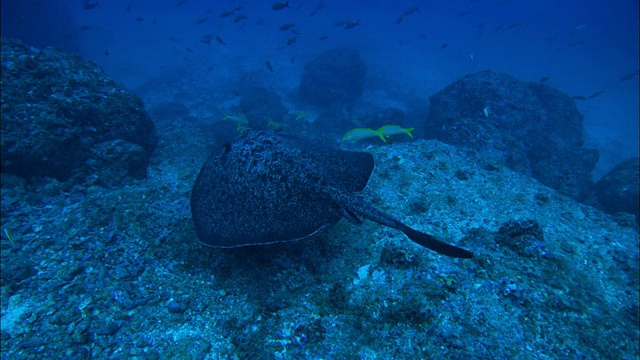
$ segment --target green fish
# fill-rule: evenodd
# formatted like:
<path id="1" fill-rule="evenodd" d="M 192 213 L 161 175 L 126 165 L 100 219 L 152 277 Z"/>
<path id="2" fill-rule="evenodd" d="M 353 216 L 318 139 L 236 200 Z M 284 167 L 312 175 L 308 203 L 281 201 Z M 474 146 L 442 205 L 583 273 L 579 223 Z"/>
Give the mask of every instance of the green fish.
<path id="1" fill-rule="evenodd" d="M 344 141 L 355 140 L 359 140 L 372 137 L 380 137 L 384 143 L 386 140 L 383 134 L 376 131 L 370 128 L 355 128 L 350 130 L 343 136 L 342 140 Z"/>
<path id="2" fill-rule="evenodd" d="M 283 125 L 280 123 L 276 121 L 273 121 L 270 117 L 267 124 L 267 126 L 272 128 L 274 131 L 278 132 L 282 130 L 283 129 Z"/>
<path id="3" fill-rule="evenodd" d="M 311 112 L 307 111 L 302 111 L 300 112 L 296 112 L 296 119 L 294 120 L 298 120 L 302 118 L 304 119 L 309 117 L 313 115 Z"/>
<path id="4" fill-rule="evenodd" d="M 241 134 L 251 129 L 244 123 L 238 123 L 236 127 L 236 131 Z"/>
<path id="5" fill-rule="evenodd" d="M 347 132 L 342 139 L 343 141 L 352 140 L 359 140 L 372 137 L 378 137 L 384 141 L 382 142 L 387 142 L 387 138 L 393 135 L 402 134 L 406 134 L 412 138 L 413 138 L 412 132 L 416 128 L 403 128 L 397 125 L 385 125 L 376 130 L 369 128 L 355 128 Z"/>
<path id="6" fill-rule="evenodd" d="M 244 114 L 241 114 L 237 116 L 235 115 L 224 114 L 223 122 L 225 120 L 231 120 L 237 122 L 241 124 L 248 124 L 248 120 Z"/>
<path id="7" fill-rule="evenodd" d="M 404 133 L 413 138 L 412 131 L 416 129 L 414 128 L 403 128 L 397 125 L 386 125 L 381 127 L 377 130 L 375 131 L 386 137 L 390 137 L 391 135 L 402 134 Z"/>

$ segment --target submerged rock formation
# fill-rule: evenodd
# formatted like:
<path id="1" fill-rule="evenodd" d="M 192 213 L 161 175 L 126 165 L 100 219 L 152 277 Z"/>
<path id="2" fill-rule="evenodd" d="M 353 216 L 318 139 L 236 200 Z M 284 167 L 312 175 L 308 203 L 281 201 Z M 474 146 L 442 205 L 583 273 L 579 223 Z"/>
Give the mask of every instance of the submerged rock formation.
<path id="1" fill-rule="evenodd" d="M 604 176 L 596 185 L 596 193 L 599 203 L 604 207 L 607 212 L 614 214 L 620 212 L 624 212 L 638 216 L 639 208 L 639 193 L 640 159 L 637 157 L 633 157 L 617 165 Z"/>
<path id="2" fill-rule="evenodd" d="M 29 178 L 35 176 L 44 176 L 74 183 L 92 182 L 106 187 L 122 185 L 126 178 L 144 178 L 149 159 L 158 141 L 154 125 L 139 98 L 108 78 L 97 65 L 78 56 L 64 53 L 52 48 L 42 50 L 27 46 L 19 42 L 2 39 L 2 172 Z"/>
<path id="3" fill-rule="evenodd" d="M 323 53 L 306 64 L 302 73 L 298 93 L 300 100 L 309 104 L 324 108 L 332 107 L 342 110 L 351 110 L 363 93 L 365 79 L 367 72 L 367 67 L 365 62 L 355 50 L 344 48 L 338 48 Z"/>
<path id="4" fill-rule="evenodd" d="M 567 95 L 544 84 L 521 81 L 509 75 L 486 70 L 466 76 L 430 97 L 430 107 L 425 132 L 427 137 L 438 139 L 450 144 L 462 146 L 487 153 L 514 170 L 532 177 L 566 195 L 583 200 L 593 188 L 592 173 L 599 156 L 598 150 L 583 148 L 583 116 L 578 110 L 573 99 Z"/>

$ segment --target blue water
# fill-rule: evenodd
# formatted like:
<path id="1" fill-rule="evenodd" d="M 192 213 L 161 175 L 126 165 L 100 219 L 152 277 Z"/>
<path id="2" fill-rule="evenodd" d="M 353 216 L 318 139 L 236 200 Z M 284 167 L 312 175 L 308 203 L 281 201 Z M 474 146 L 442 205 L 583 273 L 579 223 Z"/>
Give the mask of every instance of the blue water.
<path id="1" fill-rule="evenodd" d="M 266 71 L 264 60 L 272 62 L 278 76 L 269 77 L 269 87 L 286 92 L 295 90 L 304 63 L 327 49 L 346 45 L 359 51 L 369 66 L 369 84 L 376 84 L 381 92 L 379 100 L 399 104 L 409 95 L 426 98 L 463 75 L 487 68 L 511 74 L 520 79 L 534 81 L 546 76 L 549 84 L 571 95 L 588 95 L 601 90 L 607 91 L 593 100 L 577 103 L 585 117 L 586 145 L 601 150 L 601 160 L 594 174 L 597 179 L 614 164 L 638 153 L 638 77 L 621 82 L 621 76 L 638 71 L 638 2 L 631 0 L 601 1 L 509 1 L 502 0 L 450 1 L 290 1 L 290 7 L 274 12 L 271 1 L 95 1 L 52 1 L 31 1 L 11 0 L 2 2 L 2 36 L 17 38 L 35 47 L 54 46 L 96 61 L 112 77 L 132 89 L 150 80 L 175 76 L 207 79 L 215 89 L 216 80 L 238 77 L 250 71 Z M 397 25 L 400 14 L 417 5 L 421 11 L 408 15 Z M 358 20 L 359 25 L 347 30 L 335 23 Z M 282 32 L 279 26 L 294 22 L 296 27 Z M 201 41 L 206 34 L 213 35 L 209 46 Z M 228 17 L 221 17 L 222 12 L 240 8 Z M 246 15 L 246 19 L 234 22 L 237 15 Z M 294 37 L 296 42 L 287 46 L 287 41 Z M 216 42 L 218 36 L 227 46 Z"/>

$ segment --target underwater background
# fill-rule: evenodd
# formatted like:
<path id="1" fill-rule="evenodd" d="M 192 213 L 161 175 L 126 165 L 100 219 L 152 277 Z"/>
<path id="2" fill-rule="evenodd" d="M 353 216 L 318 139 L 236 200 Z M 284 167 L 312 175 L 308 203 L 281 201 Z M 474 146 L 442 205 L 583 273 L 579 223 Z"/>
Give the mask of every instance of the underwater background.
<path id="1" fill-rule="evenodd" d="M 638 198 L 638 1 L 308 1 L 84 0 L 38 1 L 2 0 L 1 358 L 386 359 L 468 358 L 491 359 L 636 359 L 639 353 Z M 368 221 L 357 227 L 344 220 L 301 241 L 231 249 L 211 249 L 198 243 L 189 201 L 196 177 L 211 152 L 253 130 L 293 136 L 322 146 L 372 153 L 376 167 L 361 195 L 407 224 L 474 253 L 473 259 L 450 259 L 415 245 L 400 233 Z"/>

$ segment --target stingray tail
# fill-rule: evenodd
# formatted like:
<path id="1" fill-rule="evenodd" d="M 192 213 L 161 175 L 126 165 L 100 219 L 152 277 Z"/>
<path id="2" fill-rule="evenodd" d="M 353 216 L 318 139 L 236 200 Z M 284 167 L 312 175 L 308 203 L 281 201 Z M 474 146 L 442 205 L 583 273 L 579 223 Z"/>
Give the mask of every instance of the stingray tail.
<path id="1" fill-rule="evenodd" d="M 347 213 L 350 216 L 344 216 L 353 221 L 353 218 L 357 219 L 356 214 L 375 222 L 401 231 L 411 240 L 420 245 L 436 252 L 450 257 L 459 258 L 472 258 L 473 254 L 466 250 L 443 242 L 437 239 L 433 236 L 413 229 L 380 210 L 376 208 L 371 204 L 357 197 L 341 193 L 334 191 L 331 195 L 342 207 L 343 214 Z"/>
<path id="2" fill-rule="evenodd" d="M 460 258 L 472 258 L 473 254 L 466 250 L 443 242 L 436 239 L 434 236 L 412 229 L 405 225 L 405 229 L 400 229 L 409 239 L 422 246 L 437 252 L 438 253 L 451 257 Z"/>

